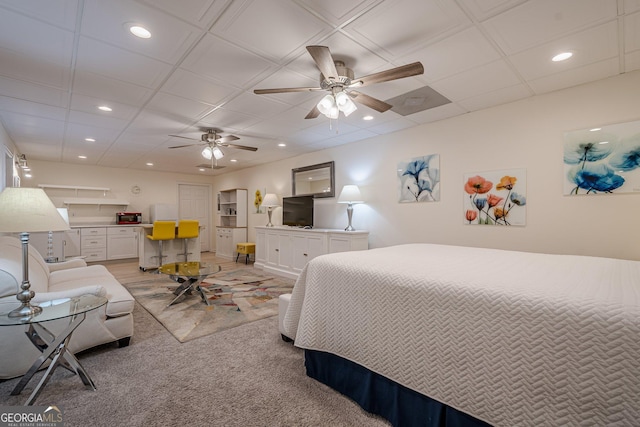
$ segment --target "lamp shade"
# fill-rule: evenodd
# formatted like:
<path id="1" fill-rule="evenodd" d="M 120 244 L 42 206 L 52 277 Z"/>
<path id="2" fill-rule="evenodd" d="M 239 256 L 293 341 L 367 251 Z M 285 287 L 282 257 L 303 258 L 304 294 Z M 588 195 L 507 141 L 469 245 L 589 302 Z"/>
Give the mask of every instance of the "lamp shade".
<path id="1" fill-rule="evenodd" d="M 0 195 L 0 232 L 41 232 L 70 230 L 70 228 L 49 198 L 43 189 L 36 188 L 16 187 L 9 187 L 4 189 Z"/>
<path id="2" fill-rule="evenodd" d="M 208 160 L 211 160 L 213 156 L 213 153 L 211 147 L 205 147 L 202 151 L 201 153 L 204 158 Z"/>
<path id="3" fill-rule="evenodd" d="M 345 185 L 342 190 L 340 194 L 338 199 L 338 203 L 348 203 L 352 204 L 357 203 L 364 203 L 359 189 L 357 185 Z"/>
<path id="4" fill-rule="evenodd" d="M 261 206 L 268 207 L 275 207 L 280 206 L 277 195 L 272 193 L 266 193 L 263 199 Z"/>

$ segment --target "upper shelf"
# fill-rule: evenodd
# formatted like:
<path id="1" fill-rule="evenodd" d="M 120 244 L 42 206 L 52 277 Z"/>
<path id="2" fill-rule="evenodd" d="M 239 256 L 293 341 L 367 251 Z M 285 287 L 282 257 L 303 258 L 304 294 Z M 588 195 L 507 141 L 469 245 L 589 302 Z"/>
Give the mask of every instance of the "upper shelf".
<path id="1" fill-rule="evenodd" d="M 125 200 L 112 199 L 94 198 L 68 198 L 64 200 L 63 199 L 63 203 L 67 205 L 121 205 L 125 206 L 129 205 L 129 202 Z"/>
<path id="2" fill-rule="evenodd" d="M 83 190 L 106 191 L 110 191 L 110 188 L 103 187 L 99 187 L 77 186 L 62 185 L 46 184 L 39 184 L 38 187 L 43 188 L 51 188 L 66 189 Z"/>

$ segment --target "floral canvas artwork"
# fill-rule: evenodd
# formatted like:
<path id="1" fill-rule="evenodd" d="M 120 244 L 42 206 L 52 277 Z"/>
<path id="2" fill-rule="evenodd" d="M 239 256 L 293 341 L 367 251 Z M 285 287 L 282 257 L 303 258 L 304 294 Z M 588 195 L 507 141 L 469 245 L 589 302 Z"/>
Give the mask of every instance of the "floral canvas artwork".
<path id="1" fill-rule="evenodd" d="M 635 121 L 564 133 L 564 195 L 587 195 L 640 192 L 640 121 Z"/>
<path id="2" fill-rule="evenodd" d="M 399 203 L 432 202 L 440 200 L 440 177 L 439 154 L 432 154 L 411 159 L 407 161 L 402 161 L 398 163 L 397 171 L 399 186 Z"/>
<path id="3" fill-rule="evenodd" d="M 463 216 L 465 224 L 507 226 L 517 225 L 524 226 L 526 222 L 526 169 L 512 169 L 497 171 L 465 174 L 463 189 L 464 201 Z"/>

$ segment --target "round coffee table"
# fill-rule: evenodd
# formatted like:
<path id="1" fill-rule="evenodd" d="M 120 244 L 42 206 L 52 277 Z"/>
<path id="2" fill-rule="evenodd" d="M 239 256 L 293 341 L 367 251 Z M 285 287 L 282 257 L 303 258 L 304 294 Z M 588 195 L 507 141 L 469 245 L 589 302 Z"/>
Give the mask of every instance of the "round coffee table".
<path id="1" fill-rule="evenodd" d="M 212 274 L 219 272 L 222 268 L 216 264 L 193 261 L 195 262 L 178 262 L 162 265 L 158 270 L 160 273 L 168 275 L 173 280 L 181 284 L 174 290 L 175 298 L 166 306 L 168 307 L 175 303 L 180 297 L 189 291 L 194 290 L 198 291 L 203 301 L 208 305 L 211 305 L 205 294 L 204 290 L 199 286 L 203 279 Z"/>

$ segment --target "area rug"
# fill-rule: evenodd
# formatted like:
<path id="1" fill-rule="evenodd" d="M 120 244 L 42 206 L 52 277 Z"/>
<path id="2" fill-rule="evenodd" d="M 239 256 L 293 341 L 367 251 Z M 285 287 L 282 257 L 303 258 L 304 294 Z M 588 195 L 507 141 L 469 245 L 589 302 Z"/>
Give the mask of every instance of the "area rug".
<path id="1" fill-rule="evenodd" d="M 184 342 L 247 323 L 273 316 L 278 314 L 278 295 L 292 292 L 294 280 L 266 274 L 257 269 L 240 269 L 219 272 L 204 279 L 201 285 L 211 305 L 206 305 L 197 291 L 184 295 L 168 308 L 167 306 L 175 297 L 173 292 L 179 284 L 164 275 L 157 275 L 139 282 L 129 283 L 125 285 L 136 300 L 140 304 L 166 328 L 179 342 Z"/>

